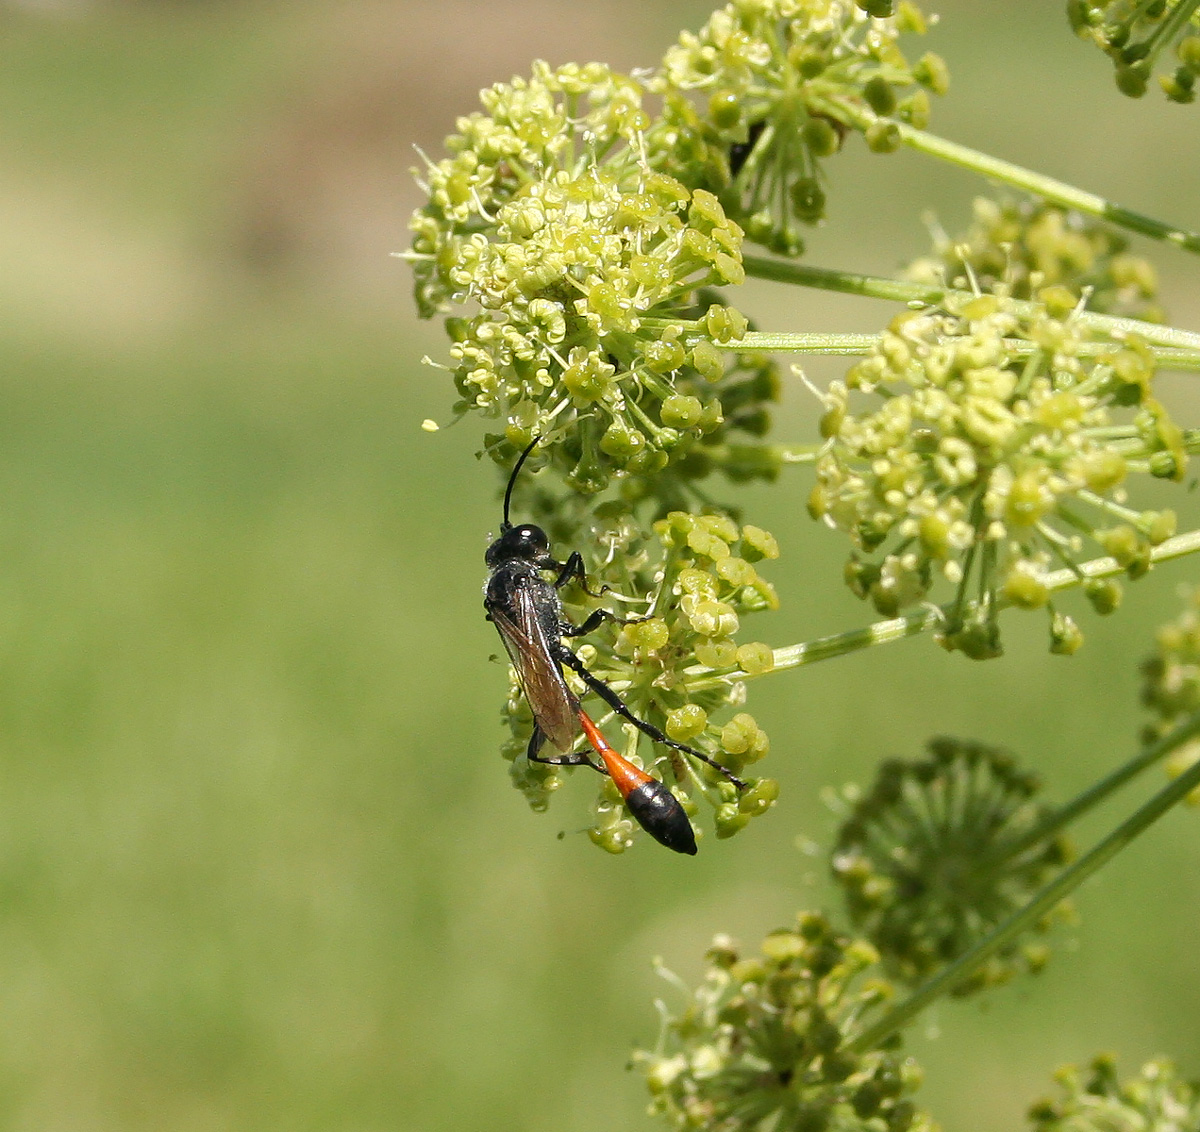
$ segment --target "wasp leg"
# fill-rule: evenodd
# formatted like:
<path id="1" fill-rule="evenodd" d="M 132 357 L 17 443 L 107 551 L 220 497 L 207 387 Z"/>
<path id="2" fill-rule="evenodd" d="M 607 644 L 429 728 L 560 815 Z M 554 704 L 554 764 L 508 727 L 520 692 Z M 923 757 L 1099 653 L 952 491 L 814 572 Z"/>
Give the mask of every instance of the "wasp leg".
<path id="1" fill-rule="evenodd" d="M 544 743 L 545 737 L 539 728 L 535 725 L 527 750 L 527 757 L 530 761 L 548 765 L 564 766 L 587 765 L 602 774 L 606 774 L 605 770 L 582 753 L 578 753 L 552 757 L 541 757 L 538 753 Z"/>
<path id="2" fill-rule="evenodd" d="M 634 715 L 623 702 L 619 695 L 589 671 L 583 663 L 569 648 L 559 643 L 554 652 L 558 660 L 576 672 L 590 689 L 620 715 L 635 726 L 655 742 L 683 752 L 699 759 L 719 772 L 740 790 L 747 789 L 747 784 L 722 765 L 698 750 L 669 738 L 662 731 Z"/>
<path id="3" fill-rule="evenodd" d="M 582 557 L 578 551 L 573 551 L 568 557 L 565 563 L 561 563 L 549 556 L 538 560 L 537 565 L 542 569 L 559 571 L 553 584 L 556 589 L 560 589 L 572 580 L 576 581 L 586 594 L 593 597 L 601 597 L 607 587 L 603 587 L 600 593 L 593 592 L 587 585 L 587 578 Z"/>
<path id="4" fill-rule="evenodd" d="M 565 620 L 560 623 L 560 635 L 567 637 L 577 637 L 589 634 L 606 621 L 622 625 L 636 624 L 651 619 L 647 617 L 624 618 L 606 609 L 597 609 L 590 614 L 580 625 L 576 626 L 570 622 Z"/>

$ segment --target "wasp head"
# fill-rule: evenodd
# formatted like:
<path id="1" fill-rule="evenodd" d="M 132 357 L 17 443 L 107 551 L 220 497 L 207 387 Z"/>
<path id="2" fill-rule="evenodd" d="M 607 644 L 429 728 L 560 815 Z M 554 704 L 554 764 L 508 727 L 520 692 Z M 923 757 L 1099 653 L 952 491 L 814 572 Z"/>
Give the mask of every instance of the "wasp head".
<path id="1" fill-rule="evenodd" d="M 488 567 L 494 568 L 504 562 L 516 560 L 536 561 L 547 556 L 549 552 L 549 540 L 545 531 L 539 526 L 532 524 L 520 524 L 502 529 L 499 537 L 492 542 L 485 555 L 485 562 Z"/>

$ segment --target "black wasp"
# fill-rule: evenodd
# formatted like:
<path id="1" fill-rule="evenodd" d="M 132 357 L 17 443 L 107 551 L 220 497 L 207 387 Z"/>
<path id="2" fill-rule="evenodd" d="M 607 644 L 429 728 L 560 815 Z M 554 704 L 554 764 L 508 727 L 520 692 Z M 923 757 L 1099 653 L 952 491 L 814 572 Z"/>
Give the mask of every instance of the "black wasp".
<path id="1" fill-rule="evenodd" d="M 512 525 L 509 516 L 511 496 L 520 469 L 540 438 L 535 438 L 524 450 L 513 468 L 505 491 L 501 531 L 484 556 L 491 572 L 483 596 L 488 619 L 495 624 L 534 716 L 534 727 L 526 754 L 531 761 L 555 765 L 587 765 L 610 776 L 638 824 L 658 842 L 677 852 L 693 855 L 697 850 L 694 832 L 680 802 L 664 784 L 631 763 L 609 745 L 564 679 L 563 665 L 575 671 L 593 694 L 654 741 L 690 755 L 716 768 L 740 790 L 747 785 L 702 752 L 667 737 L 661 730 L 633 715 L 616 692 L 591 673 L 563 639 L 587 635 L 606 620 L 628 623 L 606 609 L 596 610 L 578 627 L 565 618 L 557 590 L 575 578 L 586 588 L 586 573 L 578 550 L 561 563 L 551 556 L 548 535 L 535 524 Z M 602 761 L 602 766 L 575 748 L 582 734 Z M 544 758 L 539 753 L 546 739 L 563 754 Z M 553 572 L 553 582 L 543 575 Z"/>

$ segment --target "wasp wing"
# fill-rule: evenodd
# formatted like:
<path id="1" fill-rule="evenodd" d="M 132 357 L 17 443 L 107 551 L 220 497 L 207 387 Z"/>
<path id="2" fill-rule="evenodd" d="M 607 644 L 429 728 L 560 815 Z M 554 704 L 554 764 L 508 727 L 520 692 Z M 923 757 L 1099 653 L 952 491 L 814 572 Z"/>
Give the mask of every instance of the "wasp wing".
<path id="1" fill-rule="evenodd" d="M 509 656 L 539 729 L 560 751 L 567 753 L 572 749 L 580 733 L 580 702 L 566 683 L 559 665 L 553 655 L 539 618 L 529 586 L 517 585 L 511 590 L 509 608 L 492 605 L 489 612 Z"/>

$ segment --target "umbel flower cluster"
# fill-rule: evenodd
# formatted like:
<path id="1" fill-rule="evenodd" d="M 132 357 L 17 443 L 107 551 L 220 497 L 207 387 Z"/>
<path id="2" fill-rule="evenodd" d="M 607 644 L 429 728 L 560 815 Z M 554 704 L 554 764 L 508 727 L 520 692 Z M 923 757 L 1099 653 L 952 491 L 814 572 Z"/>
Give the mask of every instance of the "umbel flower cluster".
<path id="1" fill-rule="evenodd" d="M 832 874 L 844 890 L 851 921 L 878 948 L 887 971 L 904 982 L 915 985 L 961 955 L 1030 899 L 1070 857 L 1069 847 L 1062 835 L 1038 833 L 1051 811 L 1033 800 L 1040 785 L 1036 776 L 1019 768 L 1007 752 L 977 743 L 941 738 L 931 741 L 929 758 L 910 761 L 893 759 L 882 762 L 874 786 L 858 798 L 839 831 L 831 859 Z M 1019 941 L 1007 946 L 950 991 L 959 996 L 1008 981 L 1017 971 L 1038 972 L 1048 959 L 1048 949 L 1041 943 Z M 1035 926 L 1040 933 L 1050 926 L 1050 917 Z"/>
<path id="2" fill-rule="evenodd" d="M 1095 1057 L 1085 1073 L 1074 1066 L 1066 1066 L 1054 1075 L 1064 1094 L 1059 1098 L 1039 1101 L 1030 1108 L 1029 1117 L 1034 1132 L 1192 1132 L 1200 1126 L 1200 1084 L 1180 1077 L 1174 1065 L 1166 1058 L 1156 1058 L 1143 1065 L 1137 1076 L 1122 1083 L 1117 1078 L 1115 1059 L 1108 1054 Z"/>
<path id="3" fill-rule="evenodd" d="M 593 524 L 590 542 L 602 557 L 592 562 L 588 575 L 606 585 L 610 595 L 650 592 L 648 607 L 627 624 L 598 631 L 577 651 L 591 671 L 619 692 L 629 708 L 676 740 L 701 750 L 750 784 L 741 793 L 713 769 L 679 752 L 650 744 L 644 735 L 612 714 L 596 719 L 623 754 L 672 787 L 691 817 L 698 816 L 702 804 L 711 808 L 717 838 L 730 837 L 772 806 L 779 792 L 777 782 L 746 773 L 769 749 L 769 740 L 749 712 L 737 711 L 717 724 L 709 716 L 744 704 L 745 684 L 720 677 L 720 669 L 758 674 L 771 668 L 774 654 L 764 643 L 736 643 L 742 615 L 777 607 L 775 590 L 758 572 L 757 563 L 778 557 L 778 545 L 769 533 L 750 525 L 740 527 L 723 515 L 697 516 L 677 511 L 655 524 L 653 540 L 643 540 L 629 510 L 616 504 L 603 506 Z M 543 810 L 571 774 L 589 772 L 533 763 L 524 758 L 533 720 L 514 676 L 506 711 L 511 736 L 501 752 L 511 761 L 511 777 L 535 810 Z M 639 832 L 610 779 L 600 779 L 591 839 L 609 852 L 619 853 L 630 847 Z M 566 607 L 581 618 L 590 607 L 587 594 L 578 594 L 584 604 Z M 587 690 L 568 672 L 568 680 L 583 698 Z M 616 727 L 624 727 L 625 744 L 617 743 Z M 697 672 L 703 672 L 704 688 L 694 687 Z"/>
<path id="4" fill-rule="evenodd" d="M 663 117 L 646 134 L 652 163 L 688 183 L 713 190 L 754 241 L 784 255 L 795 256 L 804 249 L 799 226 L 815 224 L 826 215 L 822 163 L 838 151 L 850 129 L 862 130 L 871 149 L 884 153 L 899 146 L 893 118 L 924 127 L 930 114 L 928 93 L 944 93 L 949 83 L 944 62 L 931 53 L 910 65 L 898 44 L 904 34 L 924 34 L 926 22 L 914 4 L 902 2 L 890 16 L 890 4 L 857 4 L 849 0 L 738 0 L 718 10 L 698 33 L 683 32 L 648 85 L 663 98 Z"/>
<path id="5" fill-rule="evenodd" d="M 634 78 L 601 65 L 534 66 L 532 75 L 482 92 L 483 110 L 459 119 L 445 156 L 421 172 L 428 199 L 411 220 L 417 304 L 423 317 L 446 313 L 458 416 L 474 410 L 501 423 L 485 447 L 503 465 L 536 435 L 575 491 L 595 495 L 615 481 L 637 498 L 655 497 L 663 514 L 714 467 L 738 480 L 777 474 L 778 454 L 760 442 L 778 386 L 772 361 L 734 349 L 748 323 L 711 289 L 742 283 L 744 234 L 780 251 L 799 251 L 795 221 L 814 222 L 824 213 L 818 160 L 835 153 L 848 130 L 861 130 L 876 149 L 895 148 L 890 115 L 918 122 L 928 114 L 926 91 L 945 89 L 945 69 L 933 55 L 910 67 L 896 44 L 901 34 L 925 28 L 917 9 L 905 1 L 893 16 L 872 16 L 849 0 L 733 0 L 696 35 L 684 35 L 656 69 Z"/>
<path id="6" fill-rule="evenodd" d="M 1124 483 L 1133 471 L 1179 480 L 1188 461 L 1181 432 L 1152 393 L 1153 359 L 1137 342 L 1094 339 L 1089 323 L 1075 317 L 1068 291 L 1060 307 L 1052 290 L 1038 303 L 1017 303 L 1001 292 L 947 300 L 944 306 L 908 311 L 896 317 L 873 351 L 829 390 L 821 432 L 827 437 L 810 500 L 810 513 L 849 533 L 856 547 L 845 569 L 848 585 L 886 617 L 925 600 L 939 575 L 956 589 L 939 639 L 976 659 L 1001 652 L 997 614 L 1004 605 L 1049 611 L 1052 651 L 1071 653 L 1083 640 L 1073 620 L 1055 610 L 1047 575 L 1060 566 L 1077 572 L 1084 555 L 1111 554 L 1132 580 L 1147 573 L 1153 548 L 1175 533 L 1174 513 L 1129 508 Z M 1098 612 L 1111 612 L 1120 600 L 1117 582 L 1086 580 L 1083 589 Z M 875 397 L 875 411 L 851 411 L 852 396 Z"/>
<path id="7" fill-rule="evenodd" d="M 910 278 L 930 285 L 990 291 L 1002 286 L 1013 299 L 1034 300 L 1045 292 L 1061 307 L 1082 306 L 1091 311 L 1154 322 L 1163 322 L 1164 313 L 1156 302 L 1158 287 L 1156 272 L 1149 260 L 1130 254 L 1126 236 L 1091 217 L 1043 201 L 1011 197 L 997 200 L 980 196 L 973 202 L 973 222 L 966 234 L 954 240 L 941 230 L 934 231 L 934 255 L 914 261 L 905 274 Z"/>
<path id="8" fill-rule="evenodd" d="M 1178 103 L 1189 103 L 1195 100 L 1195 84 L 1200 71 L 1200 17 L 1192 0 L 1067 0 L 1067 13 L 1071 26 L 1080 37 L 1092 41 L 1113 60 L 1118 88 L 1130 97 L 1142 97 L 1162 57 L 1174 58 L 1157 80 L 1167 98 Z"/>
<path id="9" fill-rule="evenodd" d="M 777 396 L 773 367 L 762 360 L 740 359 L 728 366 L 722 347 L 745 334 L 746 321 L 703 289 L 743 281 L 740 227 L 728 219 L 713 194 L 651 169 L 642 156 L 642 132 L 648 124 L 639 84 L 600 65 L 552 69 L 539 62 L 531 79 L 496 85 L 482 95 L 487 112 L 463 118 L 447 145 L 452 155 L 426 170 L 430 201 L 412 217 L 418 304 L 426 316 L 465 303 L 477 308 L 475 315 L 447 319 L 460 413 L 474 410 L 503 421 L 504 431 L 489 441 L 494 457 L 505 461 L 536 434 L 564 468 L 574 489 L 588 495 L 605 489 L 613 473 L 649 477 L 700 446 L 720 451 L 730 429 L 760 436 L 767 424 L 764 407 Z"/>
<path id="10" fill-rule="evenodd" d="M 934 1125 L 910 1098 L 922 1080 L 919 1068 L 892 1041 L 887 1048 L 858 1054 L 848 1047 L 848 1040 L 891 994 L 890 985 L 870 974 L 877 957 L 871 945 L 838 935 L 822 915 L 801 912 L 795 927 L 776 930 L 764 938 L 759 954 L 743 955 L 728 937 L 718 936 L 708 951 L 703 982 L 690 992 L 673 975 L 663 972 L 686 996 L 684 1007 L 673 1016 L 661 1002 L 662 1030 L 656 1050 L 636 1050 L 633 1063 L 645 1076 L 652 1098 L 651 1113 L 662 1115 L 675 1129 L 711 1132 L 923 1132 Z"/>

